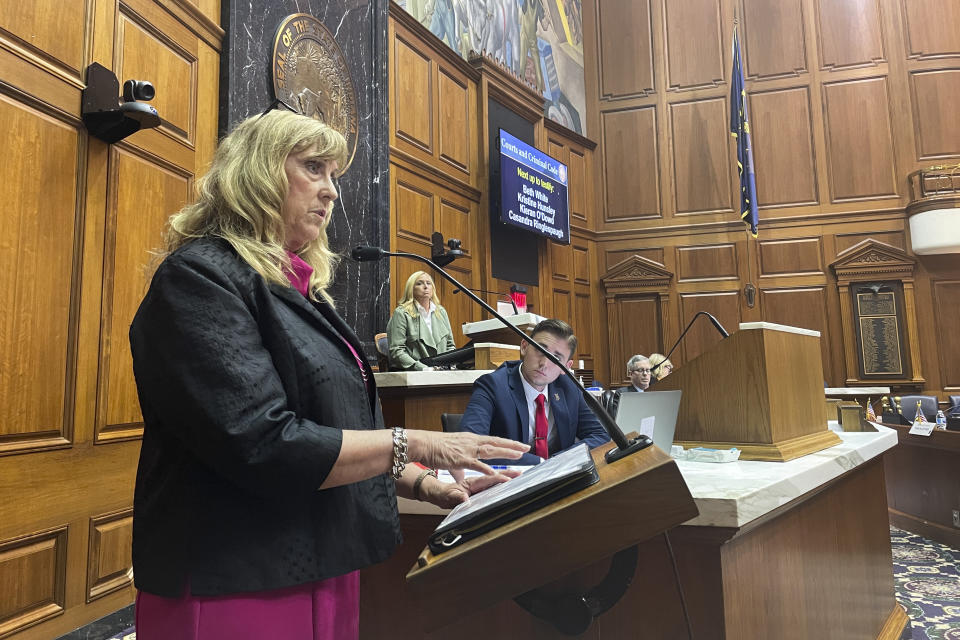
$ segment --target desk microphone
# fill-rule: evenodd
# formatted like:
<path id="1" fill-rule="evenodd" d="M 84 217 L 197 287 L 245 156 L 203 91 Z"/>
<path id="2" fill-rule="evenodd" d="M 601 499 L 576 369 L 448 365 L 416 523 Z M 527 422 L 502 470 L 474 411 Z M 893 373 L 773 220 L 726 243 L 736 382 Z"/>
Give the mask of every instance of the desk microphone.
<path id="1" fill-rule="evenodd" d="M 472 300 L 496 318 L 507 328 L 515 333 L 545 356 L 552 363 L 559 367 L 565 376 L 574 383 L 580 391 L 586 403 L 595 414 L 616 446 L 605 454 L 606 463 L 610 463 L 652 445 L 652 440 L 643 434 L 629 441 L 620 428 L 595 397 L 585 389 L 583 385 L 556 356 L 512 324 L 465 286 L 431 260 L 415 254 L 404 252 L 390 252 L 374 246 L 356 246 L 351 253 L 352 259 L 359 262 L 380 260 L 386 256 L 408 258 L 422 262 L 430 266 L 446 280 L 458 288 Z"/>
<path id="2" fill-rule="evenodd" d="M 656 372 L 664 362 L 668 361 L 670 357 L 694 323 L 698 317 L 703 316 L 707 317 L 723 338 L 729 337 L 729 334 L 712 314 L 705 311 L 699 311 L 693 317 L 670 350 L 662 361 L 651 368 L 651 375 L 656 377 Z"/>

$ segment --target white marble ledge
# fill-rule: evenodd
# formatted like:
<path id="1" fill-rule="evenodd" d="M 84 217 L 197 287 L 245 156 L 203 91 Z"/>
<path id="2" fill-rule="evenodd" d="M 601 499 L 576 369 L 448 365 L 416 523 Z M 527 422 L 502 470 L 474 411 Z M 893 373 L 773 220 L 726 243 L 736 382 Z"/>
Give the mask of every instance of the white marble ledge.
<path id="1" fill-rule="evenodd" d="M 487 342 L 480 342 L 474 344 L 474 348 L 496 348 L 514 350 L 519 354 L 520 349 L 519 345 L 514 345 L 501 343 Z"/>
<path id="2" fill-rule="evenodd" d="M 767 322 L 750 322 L 746 323 L 740 323 L 739 330 L 748 330 L 765 329 L 814 337 L 820 337 L 820 332 L 813 330 Z"/>
<path id="3" fill-rule="evenodd" d="M 825 388 L 824 391 L 826 397 L 846 397 L 869 396 L 875 396 L 879 397 L 890 393 L 890 387 L 846 387 L 842 388 Z"/>
<path id="4" fill-rule="evenodd" d="M 450 370 L 448 371 L 416 371 L 382 372 L 374 373 L 376 385 L 381 388 L 390 387 L 411 387 L 471 385 L 479 376 L 492 372 L 488 370 Z"/>
<path id="5" fill-rule="evenodd" d="M 465 336 L 472 334 L 505 328 L 502 322 L 496 318 L 462 324 L 462 330 Z M 532 313 L 524 313 L 505 317 L 512 325 L 520 327 L 528 326 L 533 327 L 546 318 Z"/>
<path id="6" fill-rule="evenodd" d="M 807 493 L 888 450 L 897 444 L 897 432 L 878 425 L 878 432 L 838 433 L 842 444 L 786 462 L 737 461 L 730 463 L 709 463 L 678 460 L 678 465 L 700 511 L 701 515 L 683 524 L 697 526 L 740 527 Z"/>

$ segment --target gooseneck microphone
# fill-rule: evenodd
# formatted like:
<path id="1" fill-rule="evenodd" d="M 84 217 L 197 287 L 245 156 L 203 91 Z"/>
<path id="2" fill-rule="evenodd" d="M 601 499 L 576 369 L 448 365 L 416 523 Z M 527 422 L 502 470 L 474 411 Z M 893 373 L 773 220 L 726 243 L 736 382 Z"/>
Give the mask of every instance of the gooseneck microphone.
<path id="1" fill-rule="evenodd" d="M 505 293 L 474 288 L 470 290 L 476 293 L 480 293 L 490 295 L 494 295 L 498 297 L 498 300 L 503 299 L 507 301 L 511 304 L 514 314 L 518 314 L 519 312 L 516 302 L 514 301 L 512 297 Z M 462 290 L 458 288 L 452 289 L 452 294 L 457 294 Z"/>
<path id="2" fill-rule="evenodd" d="M 372 261 L 389 256 L 407 258 L 422 262 L 430 266 L 446 280 L 451 283 L 502 323 L 507 328 L 515 333 L 545 356 L 550 362 L 559 367 L 565 376 L 574 383 L 580 391 L 586 403 L 594 413 L 616 446 L 605 454 L 605 460 L 610 463 L 652 445 L 652 439 L 642 434 L 629 441 L 617 424 L 596 399 L 557 357 L 514 325 L 510 323 L 494 309 L 434 262 L 422 256 L 405 252 L 390 252 L 374 246 L 356 246 L 351 253 L 351 257 L 357 262 Z"/>
<path id="3" fill-rule="evenodd" d="M 378 260 L 390 254 L 378 247 L 368 246 L 357 246 L 352 250 L 351 255 L 352 259 L 359 262 L 372 261 Z"/>
<path id="4" fill-rule="evenodd" d="M 667 361 L 693 325 L 697 318 L 701 316 L 706 316 L 721 335 L 723 339 L 729 337 L 729 334 L 712 314 L 705 311 L 699 311 L 693 317 L 665 357 L 663 361 L 652 367 L 651 371 L 651 375 L 656 375 L 656 372 L 663 363 Z"/>

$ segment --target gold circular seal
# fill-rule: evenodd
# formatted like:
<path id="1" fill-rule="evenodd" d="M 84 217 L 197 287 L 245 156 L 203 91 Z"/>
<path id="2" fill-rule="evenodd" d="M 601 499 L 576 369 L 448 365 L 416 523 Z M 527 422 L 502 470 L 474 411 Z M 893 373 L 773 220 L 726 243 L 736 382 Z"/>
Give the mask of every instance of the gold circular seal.
<path id="1" fill-rule="evenodd" d="M 339 171 L 345 171 L 352 162 L 357 146 L 358 121 L 356 92 L 342 52 L 330 31 L 318 20 L 309 14 L 299 13 L 285 17 L 277 30 L 273 51 L 272 68 L 274 96 L 302 114 L 317 118 L 340 132 L 346 138 L 349 160 Z"/>

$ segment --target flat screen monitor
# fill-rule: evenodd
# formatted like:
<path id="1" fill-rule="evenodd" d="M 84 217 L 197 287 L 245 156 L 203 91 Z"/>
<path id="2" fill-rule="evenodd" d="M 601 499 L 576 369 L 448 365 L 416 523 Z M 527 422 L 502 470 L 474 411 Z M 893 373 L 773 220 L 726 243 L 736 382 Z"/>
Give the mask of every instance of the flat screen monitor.
<path id="1" fill-rule="evenodd" d="M 568 182 L 568 166 L 516 138 L 501 128 L 499 132 L 501 192 L 500 218 L 502 222 L 546 237 L 558 243 L 570 244 L 570 233 L 567 186 Z"/>

